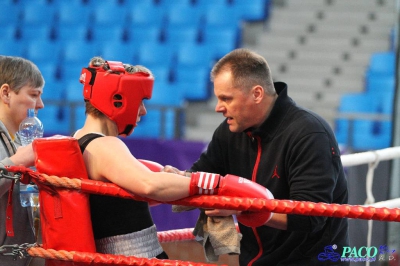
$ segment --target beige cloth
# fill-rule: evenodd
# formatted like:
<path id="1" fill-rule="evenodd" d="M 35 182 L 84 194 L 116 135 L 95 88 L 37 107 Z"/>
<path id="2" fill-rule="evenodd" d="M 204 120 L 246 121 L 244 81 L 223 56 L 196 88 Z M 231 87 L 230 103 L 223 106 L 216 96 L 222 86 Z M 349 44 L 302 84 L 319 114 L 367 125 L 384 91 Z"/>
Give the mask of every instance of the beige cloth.
<path id="1" fill-rule="evenodd" d="M 204 210 L 200 209 L 201 211 L 194 229 L 192 233 L 196 237 L 196 241 L 202 244 L 207 262 L 213 262 L 218 261 L 220 255 L 224 254 L 235 255 L 240 254 L 240 242 L 242 235 L 237 231 L 233 216 L 219 217 L 210 217 L 206 215 Z M 195 208 L 186 206 L 172 205 L 172 212 L 179 212 L 192 210 Z"/>

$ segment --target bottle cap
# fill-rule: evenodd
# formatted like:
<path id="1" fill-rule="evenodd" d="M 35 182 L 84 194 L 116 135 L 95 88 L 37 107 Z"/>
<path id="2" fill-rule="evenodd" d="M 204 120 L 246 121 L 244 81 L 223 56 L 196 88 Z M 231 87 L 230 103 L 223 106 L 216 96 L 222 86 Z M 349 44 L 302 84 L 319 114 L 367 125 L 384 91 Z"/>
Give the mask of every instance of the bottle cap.
<path id="1" fill-rule="evenodd" d="M 34 117 L 35 116 L 34 109 L 28 109 L 27 112 L 27 116 L 30 117 Z"/>

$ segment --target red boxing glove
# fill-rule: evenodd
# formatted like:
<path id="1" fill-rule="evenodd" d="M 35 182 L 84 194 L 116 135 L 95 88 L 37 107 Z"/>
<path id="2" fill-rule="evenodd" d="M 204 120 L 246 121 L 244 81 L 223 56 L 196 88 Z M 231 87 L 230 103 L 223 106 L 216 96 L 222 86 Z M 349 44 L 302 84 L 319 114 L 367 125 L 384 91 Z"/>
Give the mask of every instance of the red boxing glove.
<path id="1" fill-rule="evenodd" d="M 140 162 L 152 171 L 155 172 L 160 172 L 163 168 L 164 167 L 160 164 L 156 162 L 148 160 L 140 159 L 137 160 Z"/>
<path id="2" fill-rule="evenodd" d="M 237 215 L 237 221 L 246 226 L 251 227 L 257 227 L 262 226 L 272 218 L 273 214 L 272 212 L 258 212 L 244 211 L 239 215 Z M 263 192 L 264 196 L 260 195 L 255 197 L 259 198 L 274 199 L 274 197 L 271 192 L 267 189 L 265 187 L 265 191 Z"/>
<path id="3" fill-rule="evenodd" d="M 216 195 L 227 196 L 244 197 L 255 198 L 272 199 L 274 198 L 271 192 L 266 188 L 250 180 L 233 175 L 220 176 L 219 174 L 200 172 L 195 172 L 191 174 L 190 193 L 191 196 L 196 194 L 207 195 Z M 237 216 L 238 221 L 244 225 L 251 227 L 255 227 L 262 226 L 271 219 L 273 213 L 267 212 L 250 212 L 246 211 L 241 213 L 243 214 Z"/>

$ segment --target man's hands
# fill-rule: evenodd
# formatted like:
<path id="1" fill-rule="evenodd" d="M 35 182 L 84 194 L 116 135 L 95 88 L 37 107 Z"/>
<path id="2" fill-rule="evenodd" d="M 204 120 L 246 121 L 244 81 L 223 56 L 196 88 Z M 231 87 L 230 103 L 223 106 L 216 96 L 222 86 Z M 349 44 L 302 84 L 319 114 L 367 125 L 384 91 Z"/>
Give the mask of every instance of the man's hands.
<path id="1" fill-rule="evenodd" d="M 195 172 L 191 174 L 190 195 L 214 195 L 238 197 L 258 198 L 267 199 L 272 199 L 274 198 L 271 192 L 266 188 L 245 178 L 233 175 L 222 176 L 218 174 L 199 172 Z M 211 210 L 207 213 L 212 215 L 218 213 L 222 216 L 236 214 L 238 222 L 239 222 L 246 226 L 253 227 L 258 227 L 263 225 L 271 219 L 273 214 L 269 212 L 251 212 L 247 211 L 243 212 L 234 212 L 226 210 Z"/>
<path id="2" fill-rule="evenodd" d="M 20 146 L 17 150 L 15 154 L 10 157 L 10 159 L 14 164 L 15 165 L 22 165 L 26 167 L 29 167 L 34 166 L 35 162 L 35 155 L 32 146 L 32 144 L 31 144 L 24 146 Z"/>
<path id="3" fill-rule="evenodd" d="M 236 215 L 240 215 L 241 211 L 234 210 L 216 209 L 205 209 L 205 214 L 208 216 L 225 216 Z"/>
<path id="4" fill-rule="evenodd" d="M 164 172 L 177 174 L 184 175 L 186 175 L 187 177 L 186 173 L 189 173 L 185 171 L 182 171 L 172 166 L 168 165 L 166 165 L 166 167 L 165 165 L 161 171 Z M 189 178 L 190 176 L 190 175 L 188 176 Z"/>
<path id="5" fill-rule="evenodd" d="M 274 198 L 271 192 L 266 188 L 256 183 L 241 177 L 231 175 L 221 176 L 217 174 L 198 172 L 189 173 L 192 180 L 190 188 L 190 195 L 194 195 L 199 194 L 235 196 L 240 197 L 261 198 L 272 199 Z M 205 214 L 209 216 L 223 216 L 236 215 L 239 222 L 246 226 L 253 227 L 258 227 L 266 224 L 272 217 L 274 213 L 266 212 L 245 212 L 233 210 L 215 209 L 206 209 Z M 185 175 L 188 173 L 168 165 L 161 171 Z"/>

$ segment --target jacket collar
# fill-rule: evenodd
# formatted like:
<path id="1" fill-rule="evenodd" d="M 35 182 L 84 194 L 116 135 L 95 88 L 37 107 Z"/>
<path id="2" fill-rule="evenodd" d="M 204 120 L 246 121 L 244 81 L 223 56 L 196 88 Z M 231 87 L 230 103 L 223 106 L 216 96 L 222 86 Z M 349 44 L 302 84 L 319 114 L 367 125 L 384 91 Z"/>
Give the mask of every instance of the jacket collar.
<path id="1" fill-rule="evenodd" d="M 245 131 L 253 136 L 260 136 L 261 138 L 272 139 L 275 135 L 278 130 L 279 126 L 284 119 L 291 106 L 295 105 L 294 101 L 288 96 L 287 91 L 287 84 L 283 82 L 275 82 L 274 84 L 276 92 L 277 92 L 278 96 L 272 109 L 270 114 L 267 118 L 261 125 L 260 127 L 256 128 L 251 128 Z"/>

